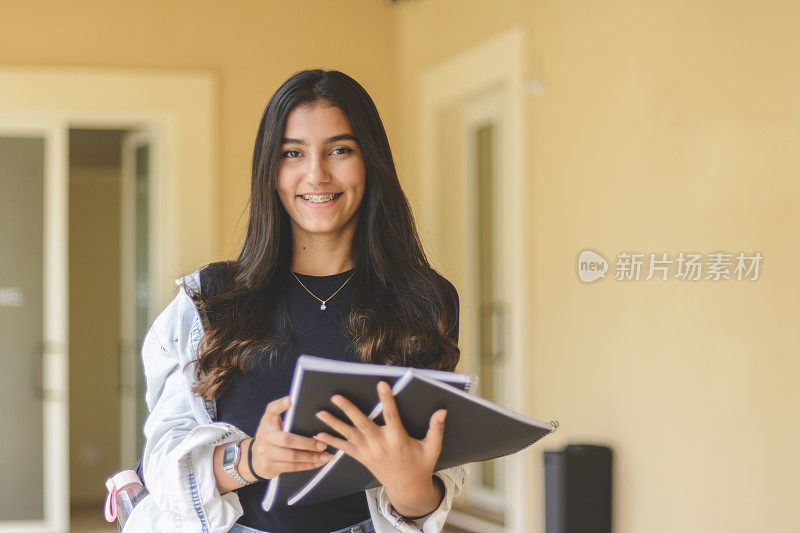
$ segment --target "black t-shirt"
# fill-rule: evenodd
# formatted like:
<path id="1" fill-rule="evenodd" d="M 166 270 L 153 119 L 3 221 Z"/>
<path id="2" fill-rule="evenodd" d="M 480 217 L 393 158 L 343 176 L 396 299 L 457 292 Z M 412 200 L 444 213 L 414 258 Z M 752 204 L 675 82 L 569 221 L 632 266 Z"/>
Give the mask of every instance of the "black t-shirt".
<path id="1" fill-rule="evenodd" d="M 341 287 L 356 269 L 328 276 L 296 275 L 304 285 L 319 298 L 326 299 L 342 287 L 326 304 L 326 310 L 320 310 L 321 303 L 304 288 L 290 272 L 285 273 L 285 307 L 282 300 L 276 305 L 276 314 L 268 327 L 272 333 L 283 332 L 284 309 L 288 310 L 288 316 L 294 330 L 294 340 L 278 352 L 279 356 L 271 362 L 264 356 L 247 374 L 237 376 L 217 400 L 217 420 L 231 423 L 250 435 L 254 435 L 267 404 L 276 399 L 288 395 L 296 361 L 300 354 L 306 354 L 349 361 L 357 361 L 351 337 L 345 332 L 344 321 L 349 311 L 354 278 Z M 318 533 L 334 531 L 367 520 L 370 516 L 364 492 L 316 504 L 282 507 L 266 512 L 261 507 L 266 488 L 266 482 L 257 482 L 237 490 L 244 512 L 237 522 L 243 525 L 271 532 L 288 533 Z M 456 299 L 454 303 L 458 314 L 458 303 L 456 289 L 447 282 Z M 458 324 L 451 333 L 453 340 L 458 341 Z"/>
<path id="2" fill-rule="evenodd" d="M 320 309 L 321 303 L 305 290 L 288 271 L 285 282 L 287 287 L 286 300 L 289 317 L 295 332 L 294 341 L 279 353 L 279 357 L 271 363 L 266 357 L 254 366 L 249 373 L 236 377 L 217 401 L 217 419 L 235 425 L 250 435 L 254 435 L 267 403 L 288 394 L 297 357 L 302 354 L 352 361 L 357 359 L 342 326 L 349 309 L 352 279 L 334 296 L 327 302 L 325 311 Z M 276 508 L 266 513 L 261 506 L 265 493 L 266 482 L 257 482 L 237 490 L 244 512 L 238 523 L 261 530 L 284 533 L 309 533 L 334 531 L 366 520 L 370 516 L 364 492 L 316 504 Z M 352 269 L 335 275 L 318 276 L 296 275 L 318 298 L 327 299 L 354 273 Z M 280 304 L 271 328 L 277 328 L 283 321 L 283 308 Z"/>

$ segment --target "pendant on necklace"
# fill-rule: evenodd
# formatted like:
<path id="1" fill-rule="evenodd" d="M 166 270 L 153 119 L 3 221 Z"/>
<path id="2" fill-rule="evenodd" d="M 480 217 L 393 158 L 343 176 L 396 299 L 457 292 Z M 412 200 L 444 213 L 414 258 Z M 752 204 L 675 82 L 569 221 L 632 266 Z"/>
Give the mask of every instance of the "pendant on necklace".
<path id="1" fill-rule="evenodd" d="M 325 310 L 326 308 L 326 306 L 324 302 L 323 302 L 320 307 L 320 310 Z"/>

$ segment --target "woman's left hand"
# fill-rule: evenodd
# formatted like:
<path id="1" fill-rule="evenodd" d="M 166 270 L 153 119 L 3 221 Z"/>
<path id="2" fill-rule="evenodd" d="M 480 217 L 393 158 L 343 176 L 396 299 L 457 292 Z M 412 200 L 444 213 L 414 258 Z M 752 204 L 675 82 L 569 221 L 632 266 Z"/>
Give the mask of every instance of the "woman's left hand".
<path id="1" fill-rule="evenodd" d="M 344 412 L 354 425 L 349 425 L 325 411 L 318 412 L 317 417 L 346 439 L 340 439 L 326 433 L 318 433 L 315 438 L 342 451 L 357 460 L 368 469 L 385 488 L 388 497 L 396 511 L 405 516 L 423 515 L 435 509 L 443 496 L 432 477 L 441 449 L 446 411 L 441 408 L 432 414 L 426 436 L 420 440 L 410 437 L 403 427 L 391 389 L 387 383 L 381 381 L 378 385 L 378 394 L 383 407 L 384 426 L 378 426 L 350 401 L 340 395 L 332 396 L 332 402 Z"/>

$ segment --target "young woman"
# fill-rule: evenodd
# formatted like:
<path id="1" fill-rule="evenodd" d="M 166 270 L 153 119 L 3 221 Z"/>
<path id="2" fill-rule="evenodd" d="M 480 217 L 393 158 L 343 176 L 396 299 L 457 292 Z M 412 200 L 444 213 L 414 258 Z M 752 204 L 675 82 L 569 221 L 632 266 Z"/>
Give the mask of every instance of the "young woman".
<path id="1" fill-rule="evenodd" d="M 458 360 L 458 296 L 454 287 L 430 266 L 422 250 L 408 203 L 400 186 L 385 131 L 372 99 L 356 81 L 339 71 L 307 70 L 293 75 L 271 97 L 261 119 L 254 147 L 249 220 L 245 241 L 236 260 L 214 263 L 178 280 L 178 295 L 153 323 L 142 347 L 149 413 L 145 426 L 144 476 L 150 494 L 134 509 L 125 531 L 342 532 L 439 531 L 466 472 L 459 467 L 433 473 L 440 450 L 446 412 L 433 412 L 425 439 L 415 440 L 404 431 L 388 386 L 378 386 L 378 395 L 384 405 L 386 424 L 379 427 L 345 398 L 335 396 L 331 401 L 349 417 L 349 425 L 322 410 L 317 416 L 333 430 L 309 438 L 281 431 L 281 414 L 289 408 L 288 391 L 296 359 L 303 353 L 343 360 L 453 370 Z M 328 446 L 342 450 L 367 467 L 381 484 L 378 488 L 318 504 L 262 510 L 266 480 L 285 472 L 318 468 L 332 458 Z"/>

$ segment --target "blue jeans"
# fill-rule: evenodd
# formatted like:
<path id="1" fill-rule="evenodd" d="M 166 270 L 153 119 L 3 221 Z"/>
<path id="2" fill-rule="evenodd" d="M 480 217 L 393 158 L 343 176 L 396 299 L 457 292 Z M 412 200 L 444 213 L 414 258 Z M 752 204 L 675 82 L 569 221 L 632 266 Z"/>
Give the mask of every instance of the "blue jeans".
<path id="1" fill-rule="evenodd" d="M 332 533 L 375 533 L 374 525 L 371 519 L 367 519 L 366 521 L 331 532 Z M 247 526 L 241 525 L 237 523 L 229 531 L 229 533 L 269 533 L 262 530 L 255 529 Z"/>

